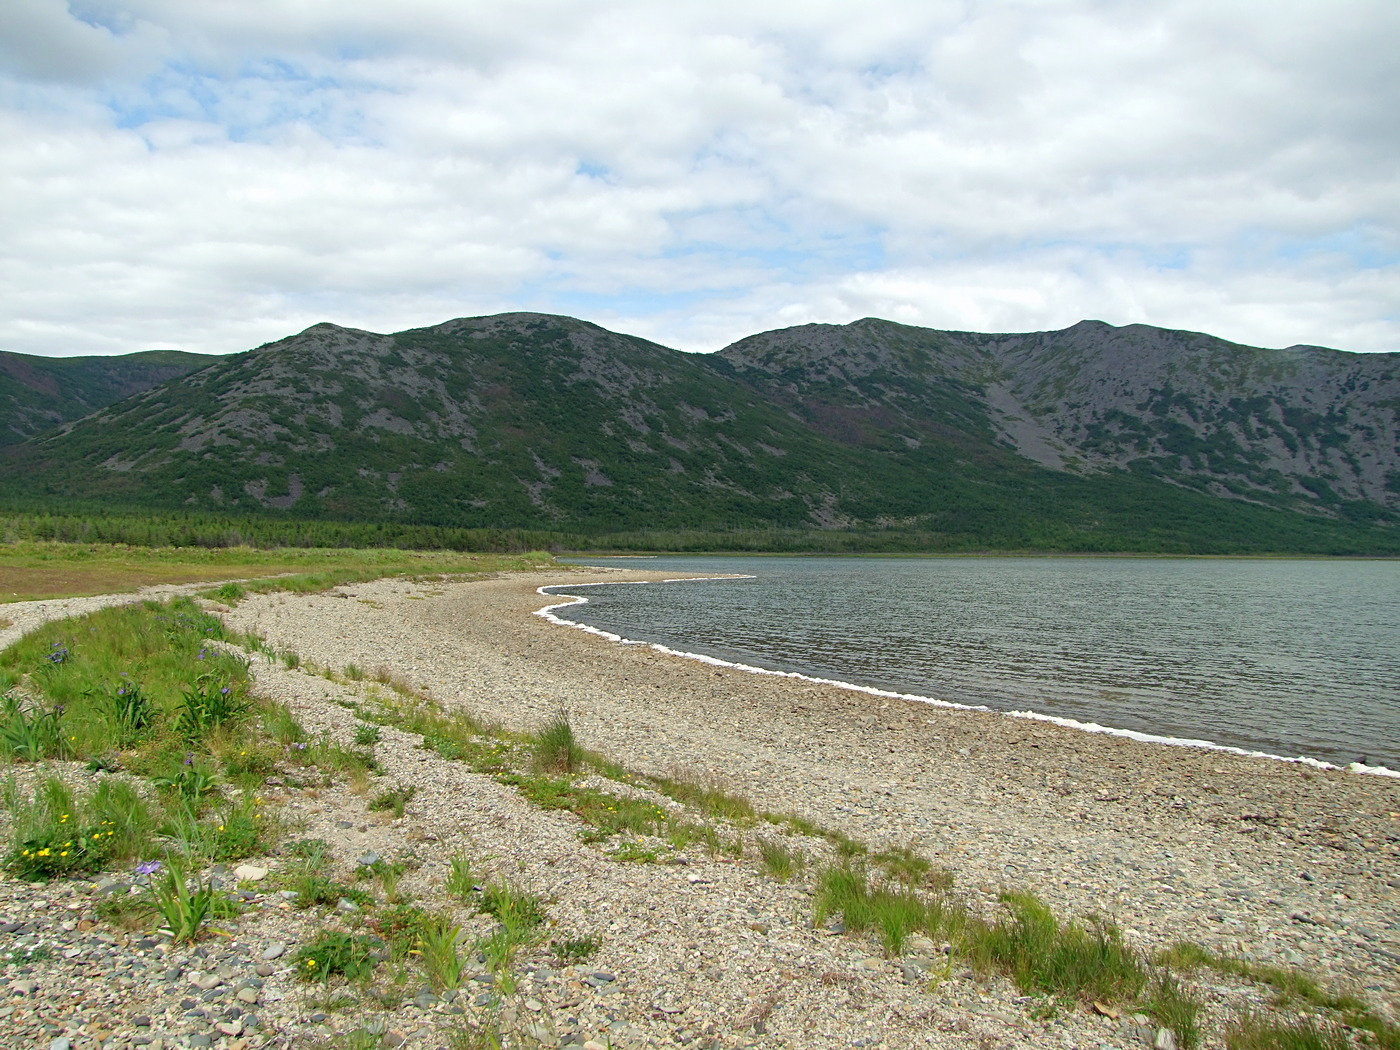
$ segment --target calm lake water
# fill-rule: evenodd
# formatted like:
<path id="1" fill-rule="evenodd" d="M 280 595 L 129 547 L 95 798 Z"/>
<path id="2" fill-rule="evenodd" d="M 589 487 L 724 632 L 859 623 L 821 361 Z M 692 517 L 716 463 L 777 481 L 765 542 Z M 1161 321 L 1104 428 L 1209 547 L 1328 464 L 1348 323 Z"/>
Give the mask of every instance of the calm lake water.
<path id="1" fill-rule="evenodd" d="M 1023 710 L 1166 737 L 1198 739 L 1286 757 L 1303 756 L 1343 764 L 1359 759 L 1400 770 L 1400 562 L 1033 558 L 748 558 L 742 557 L 580 558 L 587 564 L 692 572 L 753 574 L 755 579 L 557 589 L 589 599 L 559 615 L 637 640 L 733 661 L 1005 711 Z"/>

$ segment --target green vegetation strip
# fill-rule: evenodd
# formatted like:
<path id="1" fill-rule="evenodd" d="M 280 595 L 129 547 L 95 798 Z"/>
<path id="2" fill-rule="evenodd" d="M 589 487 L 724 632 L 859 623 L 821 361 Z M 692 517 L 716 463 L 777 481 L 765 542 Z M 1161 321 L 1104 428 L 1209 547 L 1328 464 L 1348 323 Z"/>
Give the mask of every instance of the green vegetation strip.
<path id="1" fill-rule="evenodd" d="M 226 600 L 233 600 L 250 590 L 320 591 L 333 586 L 400 575 L 418 578 L 460 575 L 468 576 L 552 566 L 552 557 L 541 553 L 467 553 L 448 550 L 424 551 L 381 547 L 362 549 L 285 547 L 261 550 L 246 546 L 131 546 L 102 543 L 39 542 L 25 540 L 0 544 L 0 603 L 127 591 L 146 585 L 188 583 L 238 579 L 246 582 L 224 584 Z"/>

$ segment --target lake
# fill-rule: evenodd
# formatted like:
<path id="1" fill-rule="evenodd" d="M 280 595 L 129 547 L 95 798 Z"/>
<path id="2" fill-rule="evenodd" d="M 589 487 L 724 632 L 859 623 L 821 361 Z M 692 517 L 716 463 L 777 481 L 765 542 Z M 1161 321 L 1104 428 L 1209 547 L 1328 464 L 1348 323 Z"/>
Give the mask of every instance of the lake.
<path id="1" fill-rule="evenodd" d="M 1356 561 L 1112 558 L 879 558 L 667 556 L 570 560 L 649 570 L 750 574 L 752 579 L 623 586 L 553 588 L 556 593 L 585 596 L 589 604 L 558 611 L 560 615 L 625 637 L 730 661 L 1001 711 L 1023 711 L 1165 738 L 1200 740 L 1280 756 L 1400 768 L 1400 561 Z"/>

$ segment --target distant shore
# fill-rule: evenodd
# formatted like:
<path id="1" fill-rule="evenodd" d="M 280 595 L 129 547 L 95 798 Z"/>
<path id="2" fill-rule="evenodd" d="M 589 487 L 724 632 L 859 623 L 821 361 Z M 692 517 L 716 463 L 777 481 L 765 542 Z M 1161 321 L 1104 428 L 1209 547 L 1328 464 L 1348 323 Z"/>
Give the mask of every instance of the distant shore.
<path id="1" fill-rule="evenodd" d="M 878 843 L 908 845 L 954 871 L 961 886 L 1026 885 L 1069 914 L 1109 913 L 1145 948 L 1184 938 L 1282 964 L 1298 962 L 1400 1000 L 1400 931 L 1391 927 L 1400 871 L 1400 784 L 1396 780 L 1081 732 L 1055 725 L 873 696 L 795 678 L 753 675 L 551 625 L 532 613 L 550 602 L 535 589 L 548 585 L 684 576 L 631 569 L 516 575 L 478 582 L 411 585 L 391 581 L 340 588 L 340 595 L 250 597 L 229 615 L 236 626 L 260 630 L 272 644 L 329 666 L 388 667 L 448 707 L 460 706 L 524 731 L 565 707 L 586 745 L 646 771 L 706 776 L 769 809 L 800 814 Z"/>

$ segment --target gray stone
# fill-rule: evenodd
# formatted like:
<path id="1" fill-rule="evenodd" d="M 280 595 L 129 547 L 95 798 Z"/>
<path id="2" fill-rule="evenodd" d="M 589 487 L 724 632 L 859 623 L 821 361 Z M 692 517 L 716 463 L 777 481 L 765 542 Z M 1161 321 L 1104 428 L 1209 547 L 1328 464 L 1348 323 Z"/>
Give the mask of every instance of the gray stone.
<path id="1" fill-rule="evenodd" d="M 202 1033 L 193 1033 L 187 1037 L 190 1047 L 205 1048 L 212 1046 L 212 1040 L 209 1035 Z"/>
<path id="2" fill-rule="evenodd" d="M 38 986 L 36 980 L 26 979 L 17 979 L 10 982 L 10 989 L 12 993 L 26 996 L 33 995 Z"/>
<path id="3" fill-rule="evenodd" d="M 71 1043 L 68 1037 L 61 1036 L 52 1039 L 49 1045 L 50 1050 L 71 1050 Z"/>
<path id="4" fill-rule="evenodd" d="M 279 958 L 286 952 L 286 944 L 279 942 L 266 946 L 261 952 L 260 957 L 264 960 L 274 960 Z"/>
<path id="5" fill-rule="evenodd" d="M 1156 1033 L 1153 1043 L 1154 1050 L 1177 1050 L 1177 1043 L 1174 1035 L 1169 1029 L 1163 1028 L 1159 1028 Z"/>
<path id="6" fill-rule="evenodd" d="M 255 988 L 246 986 L 239 989 L 235 996 L 242 1002 L 248 1004 L 253 1004 L 257 1002 L 259 998 L 259 991 Z"/>
<path id="7" fill-rule="evenodd" d="M 341 913 L 348 914 L 358 913 L 361 909 L 356 903 L 346 898 L 342 898 L 337 902 L 336 911 Z"/>
<path id="8" fill-rule="evenodd" d="M 363 866 L 372 866 L 377 863 L 382 859 L 379 854 L 373 851 L 369 851 L 356 858 L 356 864 Z"/>

